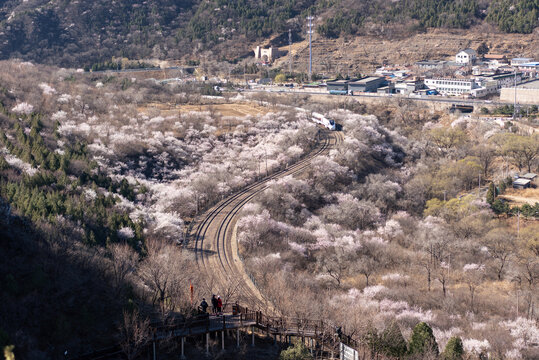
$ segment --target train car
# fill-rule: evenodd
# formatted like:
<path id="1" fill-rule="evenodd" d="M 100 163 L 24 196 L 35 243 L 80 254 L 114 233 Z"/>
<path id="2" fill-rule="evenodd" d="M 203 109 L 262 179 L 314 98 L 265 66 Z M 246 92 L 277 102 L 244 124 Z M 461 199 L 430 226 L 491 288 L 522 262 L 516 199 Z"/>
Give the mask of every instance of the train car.
<path id="1" fill-rule="evenodd" d="M 336 131 L 336 125 L 334 121 L 334 120 L 326 118 L 325 116 L 319 113 L 313 112 L 312 115 L 312 120 L 317 123 L 323 126 L 332 131 Z"/>
<path id="2" fill-rule="evenodd" d="M 336 131 L 336 125 L 335 121 L 331 119 L 328 119 L 323 115 L 319 113 L 313 112 L 312 111 L 311 116 L 312 121 L 323 126 L 332 131 Z M 296 107 L 295 109 L 299 112 L 305 113 L 308 114 L 306 110 L 302 108 Z"/>

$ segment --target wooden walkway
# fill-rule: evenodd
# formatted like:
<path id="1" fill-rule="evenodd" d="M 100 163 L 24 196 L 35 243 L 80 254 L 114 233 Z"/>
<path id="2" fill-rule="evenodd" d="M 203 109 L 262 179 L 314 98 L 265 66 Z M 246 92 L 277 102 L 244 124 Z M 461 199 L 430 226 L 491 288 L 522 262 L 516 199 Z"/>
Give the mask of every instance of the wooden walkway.
<path id="1" fill-rule="evenodd" d="M 275 343 L 292 344 L 292 338 L 298 338 L 307 341 L 308 347 L 321 353 L 327 355 L 322 358 L 333 358 L 334 354 L 338 356 L 340 343 L 344 343 L 352 347 L 356 347 L 360 345 L 350 337 L 342 333 L 337 334 L 336 327 L 322 320 L 314 320 L 285 317 L 273 317 L 267 316 L 260 311 L 253 311 L 235 304 L 233 308 L 233 312 L 221 314 L 201 314 L 188 319 L 180 318 L 165 324 L 158 322 L 152 323 L 151 328 L 152 332 L 147 353 L 152 354 L 151 358 L 157 360 L 156 348 L 160 341 L 179 339 L 181 346 L 180 358 L 184 360 L 185 340 L 190 337 L 205 335 L 206 355 L 210 354 L 210 333 L 220 335 L 221 350 L 225 350 L 225 335 L 235 332 L 236 346 L 240 347 L 240 331 L 251 333 L 251 345 L 255 346 L 255 331 L 263 336 L 272 337 Z M 118 345 L 108 349 L 104 349 L 73 358 L 79 360 L 116 359 L 125 358 Z"/>
<path id="2" fill-rule="evenodd" d="M 184 337 L 204 334 L 206 333 L 227 330 L 232 330 L 251 327 L 257 325 L 255 320 L 247 318 L 244 313 L 235 315 L 231 314 L 215 315 L 211 314 L 207 316 L 200 316 L 194 319 L 174 325 L 157 327 L 155 330 L 155 339 L 159 340 L 176 337 Z"/>

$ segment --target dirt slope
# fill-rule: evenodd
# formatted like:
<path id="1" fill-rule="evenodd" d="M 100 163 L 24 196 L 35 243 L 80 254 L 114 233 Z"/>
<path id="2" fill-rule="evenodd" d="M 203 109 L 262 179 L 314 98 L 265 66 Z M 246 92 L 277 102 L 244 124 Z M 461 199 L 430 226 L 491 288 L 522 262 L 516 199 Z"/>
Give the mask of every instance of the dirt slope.
<path id="1" fill-rule="evenodd" d="M 493 53 L 504 53 L 511 57 L 525 56 L 539 58 L 539 29 L 532 34 L 507 34 L 496 32 L 494 28 L 487 25 L 468 30 L 431 29 L 427 32 L 400 39 L 390 40 L 372 36 L 364 36 L 335 39 L 324 39 L 316 34 L 313 41 L 313 71 L 320 73 L 328 73 L 339 72 L 352 75 L 358 72 L 367 73 L 373 71 L 385 62 L 389 64 L 412 64 L 416 61 L 424 59 L 438 59 L 453 60 L 456 53 L 460 50 L 468 47 L 476 49 L 483 41 L 487 44 Z M 309 55 L 308 40 L 293 44 L 292 49 L 294 71 L 307 71 Z M 288 70 L 288 55 L 278 60 L 274 64 Z M 288 53 L 288 45 L 280 49 Z"/>

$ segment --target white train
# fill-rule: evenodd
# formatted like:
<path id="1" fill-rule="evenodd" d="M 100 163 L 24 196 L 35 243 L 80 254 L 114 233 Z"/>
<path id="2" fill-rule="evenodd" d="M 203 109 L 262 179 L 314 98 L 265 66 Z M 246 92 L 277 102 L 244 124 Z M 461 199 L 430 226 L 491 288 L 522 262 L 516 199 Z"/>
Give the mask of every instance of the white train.
<path id="1" fill-rule="evenodd" d="M 334 120 L 326 118 L 326 117 L 319 113 L 313 112 L 312 115 L 312 119 L 314 122 L 322 125 L 328 129 L 332 131 L 336 131 L 336 125 L 334 121 Z"/>
<path id="2" fill-rule="evenodd" d="M 311 112 L 313 113 L 310 113 L 312 121 L 321 125 L 332 131 L 336 131 L 336 125 L 334 120 L 326 118 L 325 116 L 321 114 L 316 112 Z M 309 114 L 307 113 L 309 112 L 304 109 L 300 108 L 296 108 L 297 111 Z"/>

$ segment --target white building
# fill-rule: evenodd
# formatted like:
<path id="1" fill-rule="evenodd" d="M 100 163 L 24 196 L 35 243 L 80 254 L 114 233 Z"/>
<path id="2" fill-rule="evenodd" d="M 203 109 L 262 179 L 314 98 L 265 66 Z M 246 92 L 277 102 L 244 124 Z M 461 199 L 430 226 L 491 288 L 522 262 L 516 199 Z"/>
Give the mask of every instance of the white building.
<path id="1" fill-rule="evenodd" d="M 526 73 L 528 77 L 533 78 L 538 78 L 539 76 L 539 62 L 531 62 L 529 63 L 519 64 L 518 67 L 522 72 Z"/>
<path id="2" fill-rule="evenodd" d="M 495 81 L 497 84 L 497 90 L 498 90 L 504 87 L 510 87 L 514 86 L 516 79 L 516 83 L 519 84 L 522 82 L 522 71 L 517 73 L 509 73 L 499 74 L 488 76 L 481 76 L 476 78 L 476 80 L 482 87 L 484 83 L 490 81 Z"/>
<path id="3" fill-rule="evenodd" d="M 264 61 L 265 62 L 270 63 L 272 62 L 281 55 L 278 49 L 276 48 L 271 47 L 267 48 L 262 48 L 261 46 L 257 46 L 253 51 L 254 51 L 255 59 L 260 59 Z"/>
<path id="4" fill-rule="evenodd" d="M 477 58 L 477 54 L 475 50 L 468 48 L 467 49 L 460 51 L 456 56 L 456 62 L 457 64 L 466 65 L 472 65 L 476 62 Z"/>
<path id="5" fill-rule="evenodd" d="M 511 66 L 515 66 L 532 62 L 535 60 L 532 58 L 513 58 L 511 61 Z"/>
<path id="6" fill-rule="evenodd" d="M 484 80 L 478 83 L 479 87 L 472 89 L 470 93 L 474 98 L 480 98 L 488 95 L 497 93 L 498 91 L 498 85 L 496 81 L 492 80 Z"/>
<path id="7" fill-rule="evenodd" d="M 456 95 L 469 94 L 472 90 L 481 87 L 472 79 L 465 79 L 443 78 L 434 78 L 430 79 L 424 79 L 424 85 L 430 89 L 434 89 L 443 94 L 452 95 Z"/>

